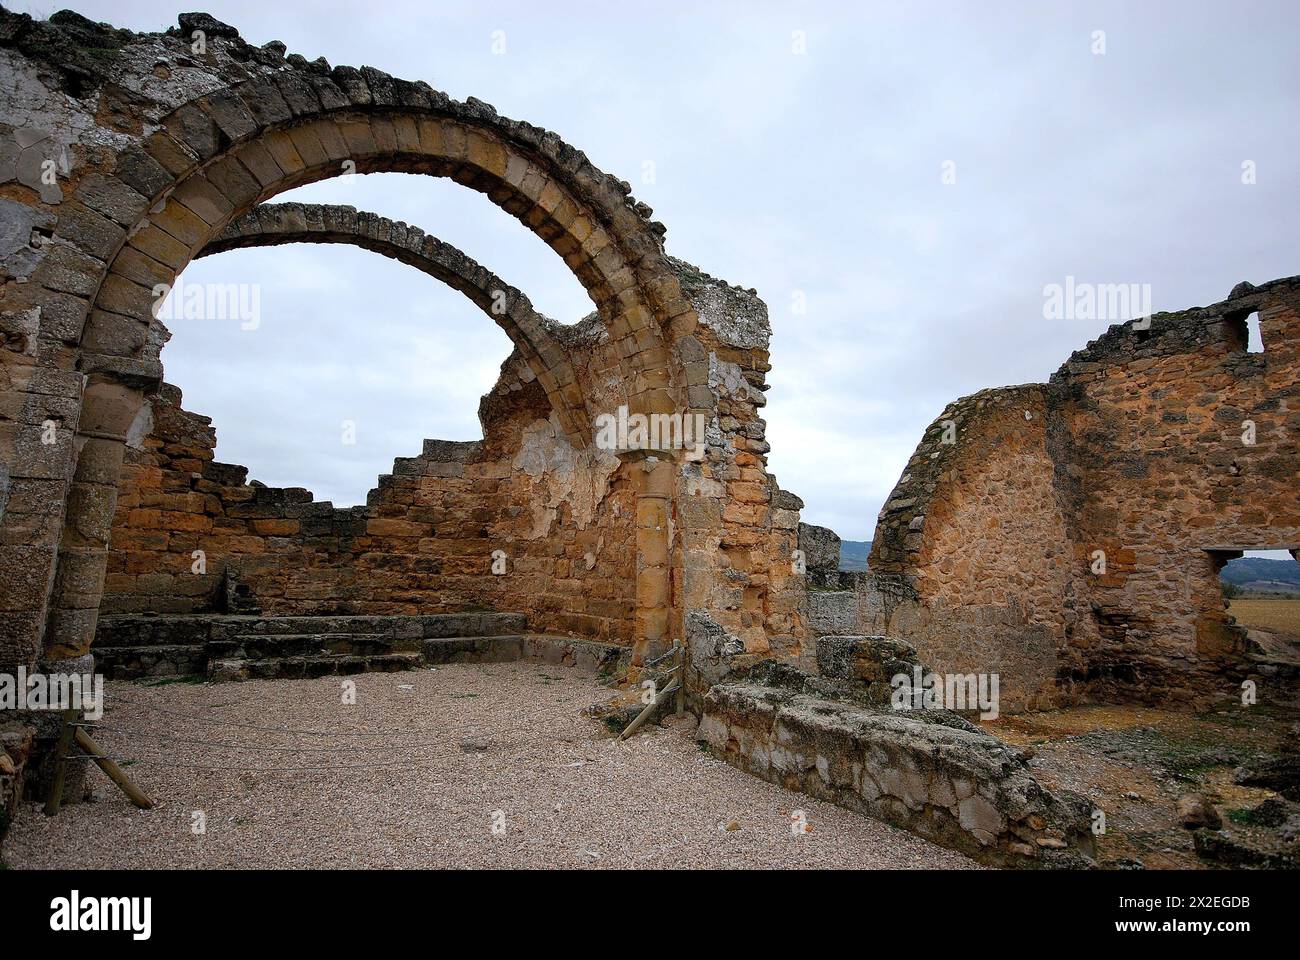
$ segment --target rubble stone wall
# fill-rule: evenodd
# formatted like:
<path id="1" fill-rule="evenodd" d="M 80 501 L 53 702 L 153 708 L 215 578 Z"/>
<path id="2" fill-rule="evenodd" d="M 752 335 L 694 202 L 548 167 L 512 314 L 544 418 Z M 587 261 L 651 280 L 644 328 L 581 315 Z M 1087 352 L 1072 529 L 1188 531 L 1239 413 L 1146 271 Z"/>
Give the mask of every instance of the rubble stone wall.
<path id="1" fill-rule="evenodd" d="M 527 386 L 492 397 L 501 407 L 491 439 L 477 442 L 427 441 L 421 456 L 399 458 L 362 507 L 340 508 L 314 500 L 306 489 L 280 489 L 247 483 L 246 468 L 214 461 L 215 431 L 208 419 L 182 410 L 179 391 L 169 385 L 150 400 L 155 428 L 139 450 L 130 451 L 123 469 L 101 613 L 192 613 L 228 609 L 230 591 L 269 615 L 441 613 L 481 608 L 525 612 L 534 628 L 631 643 L 635 499 L 617 460 L 560 481 L 543 470 L 517 469 L 521 447 L 564 449 L 545 418 L 548 401 L 533 380 Z M 504 574 L 493 574 L 494 550 L 504 554 Z M 580 496 L 553 496 L 563 484 Z"/>
<path id="2" fill-rule="evenodd" d="M 1047 384 L 986 391 L 949 406 L 926 433 L 880 515 L 867 574 L 857 578 L 860 631 L 906 637 L 937 671 L 1001 673 L 1004 709 L 1022 709 L 1093 698 L 1200 703 L 1233 694 L 1247 671 L 1244 633 L 1228 617 L 1217 574 L 1221 564 L 1241 550 L 1300 547 L 1300 280 L 1291 278 L 1256 287 L 1243 283 L 1222 304 L 1152 317 L 1148 330 L 1121 323 L 1069 359 Z M 1265 350 L 1247 352 L 1246 318 L 1259 314 Z"/>
<path id="3" fill-rule="evenodd" d="M 781 488 L 767 469 L 766 423 L 760 415 L 766 401 L 770 330 L 766 306 L 753 291 L 727 285 L 677 260 L 683 290 L 696 307 L 701 322 L 693 336 L 676 339 L 674 349 L 686 367 L 698 366 L 706 375 L 706 384 L 691 401 L 713 411 L 705 457 L 684 463 L 677 505 L 684 542 L 685 605 L 688 611 L 707 611 L 720 628 L 743 644 L 747 653 L 785 656 L 799 653 L 808 639 L 806 619 L 806 577 L 791 566 L 803 501 Z"/>
<path id="4" fill-rule="evenodd" d="M 1090 806 L 1080 795 L 1050 793 L 1035 780 L 1023 755 L 970 724 L 949 718 L 946 723 L 923 715 L 899 715 L 805 693 L 781 686 L 743 680 L 715 685 L 705 698 L 698 736 L 721 758 L 745 771 L 776 784 L 889 822 L 987 863 L 1014 868 L 1088 866 L 1094 845 L 1088 829 Z"/>

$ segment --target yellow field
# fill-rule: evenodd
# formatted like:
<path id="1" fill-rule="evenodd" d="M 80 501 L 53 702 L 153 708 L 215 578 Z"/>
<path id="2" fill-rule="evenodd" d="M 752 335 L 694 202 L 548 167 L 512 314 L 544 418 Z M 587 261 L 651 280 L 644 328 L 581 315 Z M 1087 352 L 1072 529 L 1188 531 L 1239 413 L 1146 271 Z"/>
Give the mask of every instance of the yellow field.
<path id="1" fill-rule="evenodd" d="M 1237 621 L 1245 626 L 1269 630 L 1300 639 L 1300 598 L 1290 599 L 1262 599 L 1247 598 L 1231 600 L 1228 611 Z"/>

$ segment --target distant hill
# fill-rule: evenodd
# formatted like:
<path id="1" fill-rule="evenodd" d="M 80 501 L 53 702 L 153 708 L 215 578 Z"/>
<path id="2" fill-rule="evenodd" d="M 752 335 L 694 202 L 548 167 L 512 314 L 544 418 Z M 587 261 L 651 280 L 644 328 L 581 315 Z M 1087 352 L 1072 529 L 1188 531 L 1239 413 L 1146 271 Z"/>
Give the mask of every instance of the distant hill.
<path id="1" fill-rule="evenodd" d="M 1300 593 L 1300 564 L 1293 560 L 1280 560 L 1250 557 L 1243 557 L 1228 562 L 1221 571 L 1221 581 L 1234 585 L 1246 592 L 1277 592 Z"/>
<path id="2" fill-rule="evenodd" d="M 1250 557 L 1244 557 L 1228 562 L 1221 572 L 1221 581 L 1232 584 L 1248 592 L 1260 591 L 1300 593 L 1300 564 L 1293 560 L 1280 560 Z M 840 569 L 847 571 L 864 571 L 868 569 L 868 557 L 871 547 L 871 541 L 859 541 L 843 540 L 841 544 Z"/>
<path id="3" fill-rule="evenodd" d="M 872 545 L 872 541 L 860 541 L 842 540 L 840 554 L 840 569 L 846 571 L 864 571 L 868 569 L 867 559 Z"/>

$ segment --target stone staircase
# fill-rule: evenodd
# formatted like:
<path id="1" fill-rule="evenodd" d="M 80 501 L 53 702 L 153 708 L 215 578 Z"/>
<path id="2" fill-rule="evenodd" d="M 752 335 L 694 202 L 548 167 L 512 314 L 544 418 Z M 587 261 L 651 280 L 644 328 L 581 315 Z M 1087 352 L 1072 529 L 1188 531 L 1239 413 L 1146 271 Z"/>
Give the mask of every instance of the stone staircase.
<path id="1" fill-rule="evenodd" d="M 421 664 L 419 619 L 350 616 L 300 617 L 277 617 L 229 618 L 213 623 L 206 647 L 208 677 L 214 680 L 304 678 L 411 669 Z"/>
<path id="2" fill-rule="evenodd" d="M 214 614 L 188 615 L 117 615 L 101 617 L 93 650 L 99 671 L 114 679 L 201 675 L 213 680 L 300 678 L 412 669 L 427 664 L 527 660 L 576 666 L 595 671 L 612 669 L 627 652 L 625 648 L 576 638 L 529 633 L 523 614 L 484 612 L 412 616 L 261 616 Z"/>

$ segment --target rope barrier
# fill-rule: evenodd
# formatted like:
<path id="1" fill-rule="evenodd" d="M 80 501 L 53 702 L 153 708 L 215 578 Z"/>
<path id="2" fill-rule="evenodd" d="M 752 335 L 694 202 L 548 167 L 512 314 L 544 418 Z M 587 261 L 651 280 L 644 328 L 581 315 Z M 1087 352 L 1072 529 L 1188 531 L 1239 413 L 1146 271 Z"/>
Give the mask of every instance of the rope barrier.
<path id="1" fill-rule="evenodd" d="M 443 734 L 462 734 L 471 729 L 477 730 L 490 721 L 480 720 L 454 727 L 429 728 L 413 731 L 326 731 L 276 727 L 196 716 L 155 706 L 141 701 L 119 696 L 117 701 L 178 719 L 238 729 L 250 729 L 268 733 L 328 737 L 387 737 L 395 742 L 392 746 L 340 748 L 244 744 L 182 737 L 115 726 L 78 724 L 77 725 L 151 740 L 226 749 L 245 750 L 252 753 L 290 753 L 300 755 L 318 753 L 382 753 L 412 747 L 451 747 L 451 742 L 443 740 L 412 744 L 406 737 L 435 732 Z M 398 761 L 374 763 L 259 767 L 173 763 L 151 759 L 121 758 L 115 762 L 164 769 L 183 769 L 214 772 L 223 771 L 254 773 L 323 772 L 387 769 L 412 769 L 443 761 L 465 751 L 458 743 L 455 748 Z M 531 723 L 553 712 L 554 707 L 549 705 L 536 711 L 514 717 L 517 725 L 485 732 L 491 737 L 530 732 L 556 738 L 572 725 L 541 731 Z M 531 746 L 539 742 L 535 739 L 521 746 Z M 66 759 L 91 759 L 83 755 Z"/>
<path id="2" fill-rule="evenodd" d="M 406 731 L 344 731 L 314 730 L 267 726 L 243 722 L 201 717 L 169 710 L 136 700 L 119 696 L 117 700 L 122 703 L 138 706 L 144 709 L 177 719 L 213 725 L 275 733 L 334 738 L 343 737 L 387 737 L 395 739 L 432 733 L 447 733 L 446 727 L 422 728 Z"/>
<path id="3" fill-rule="evenodd" d="M 229 771 L 247 773 L 328 772 L 355 770 L 396 769 L 415 769 L 422 766 L 442 761 L 455 754 L 450 753 L 443 755 L 416 758 L 412 761 L 404 762 L 315 766 L 248 767 L 244 766 L 185 764 L 128 758 L 103 758 L 129 766 L 143 766 L 159 769 L 183 769 L 205 771 Z M 64 762 L 75 760 L 94 760 L 92 756 L 84 754 L 79 756 L 64 758 Z"/>
<path id="4" fill-rule="evenodd" d="M 92 730 L 114 732 L 136 737 L 167 742 L 260 752 L 280 752 L 304 754 L 313 753 L 381 753 L 413 746 L 450 746 L 450 742 L 445 740 L 429 741 L 414 744 L 400 740 L 395 746 L 334 748 L 244 744 L 174 736 L 170 734 L 147 731 L 139 731 L 124 727 L 96 724 L 77 723 L 76 726 Z M 552 712 L 549 707 L 531 713 L 521 715 L 515 719 L 535 720 Z M 459 727 L 441 728 L 443 733 L 462 734 L 472 726 L 478 726 L 480 722 Z M 527 727 L 511 727 L 504 730 L 487 731 L 492 735 L 522 731 Z M 278 732 L 278 728 L 262 728 Z"/>

